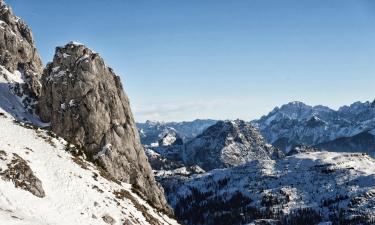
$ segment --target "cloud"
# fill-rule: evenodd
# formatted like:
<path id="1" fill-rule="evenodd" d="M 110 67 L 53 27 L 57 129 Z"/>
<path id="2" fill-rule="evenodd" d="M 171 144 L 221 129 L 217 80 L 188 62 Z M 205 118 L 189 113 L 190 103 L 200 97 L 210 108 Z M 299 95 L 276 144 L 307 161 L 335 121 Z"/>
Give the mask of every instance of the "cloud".
<path id="1" fill-rule="evenodd" d="M 213 100 L 207 101 L 199 100 L 197 101 L 178 102 L 158 103 L 153 103 L 145 105 L 137 105 L 133 107 L 133 110 L 137 121 L 153 120 L 164 121 L 176 121 L 180 120 L 184 118 L 189 118 L 193 119 L 200 118 L 210 112 L 219 108 L 233 104 L 233 100 Z"/>

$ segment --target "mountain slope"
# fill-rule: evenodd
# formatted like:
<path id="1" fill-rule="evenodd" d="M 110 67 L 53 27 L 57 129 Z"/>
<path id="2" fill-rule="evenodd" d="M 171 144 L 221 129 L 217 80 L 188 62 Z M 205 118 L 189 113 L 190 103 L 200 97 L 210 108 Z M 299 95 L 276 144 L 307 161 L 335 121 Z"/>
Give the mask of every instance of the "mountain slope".
<path id="1" fill-rule="evenodd" d="M 201 167 L 206 171 L 218 168 L 228 167 L 243 164 L 252 160 L 263 159 L 273 159 L 282 157 L 284 155 L 279 150 L 266 143 L 261 135 L 250 124 L 239 120 L 234 121 L 220 121 L 208 128 L 200 135 L 188 142 L 183 149 L 183 161 L 188 165 L 197 165 Z"/>
<path id="2" fill-rule="evenodd" d="M 231 168 L 214 170 L 204 174 L 190 177 L 182 176 L 165 177 L 161 180 L 166 191 L 168 201 L 174 209 L 177 216 L 187 224 L 195 225 L 204 224 L 213 224 L 217 225 L 226 224 L 245 224 L 263 219 L 273 219 L 274 224 L 308 224 L 315 225 L 325 221 L 330 221 L 334 224 L 373 224 L 375 220 L 375 160 L 365 154 L 321 152 L 307 152 L 290 156 L 277 160 L 256 160 L 241 166 Z"/>
<path id="3" fill-rule="evenodd" d="M 174 220 L 152 208 L 149 204 L 135 194 L 130 184 L 115 182 L 105 172 L 98 170 L 93 164 L 86 162 L 82 157 L 71 155 L 78 150 L 66 142 L 51 133 L 29 125 L 23 125 L 14 121 L 10 115 L 0 109 L 0 220 L 0 224 L 15 224 L 25 225 L 36 224 L 40 225 L 47 224 L 141 224 L 178 224 Z M 35 188 L 32 184 L 35 179 L 40 180 L 39 189 L 43 191 L 44 195 L 32 193 Z M 30 183 L 31 188 L 27 188 L 22 185 Z M 12 165 L 10 161 L 21 158 Z M 21 161 L 28 165 L 20 167 Z M 3 175 L 8 174 L 8 179 Z M 30 176 L 30 170 L 34 177 Z"/>
<path id="4" fill-rule="evenodd" d="M 372 156 L 375 157 L 375 135 L 374 131 L 369 131 L 371 132 L 363 132 L 358 134 L 351 137 L 343 137 L 336 139 L 332 141 L 321 143 L 315 146 L 318 148 L 327 150 L 331 151 L 342 152 L 357 152 L 359 151 L 367 153 Z"/>

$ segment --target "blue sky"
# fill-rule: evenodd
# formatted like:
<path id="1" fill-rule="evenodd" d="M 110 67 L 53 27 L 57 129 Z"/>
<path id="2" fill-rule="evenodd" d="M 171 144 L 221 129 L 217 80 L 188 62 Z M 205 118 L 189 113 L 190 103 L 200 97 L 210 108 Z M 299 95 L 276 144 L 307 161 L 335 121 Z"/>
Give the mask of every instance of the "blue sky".
<path id="1" fill-rule="evenodd" d="M 299 100 L 313 105 L 322 104 L 334 108 L 357 101 L 374 100 L 375 93 L 375 2 L 370 0 L 220 0 L 67 0 L 60 1 L 41 0 L 7 0 L 17 14 L 24 18 L 31 27 L 44 64 L 51 60 L 56 46 L 62 45 L 72 40 L 84 43 L 99 53 L 121 78 L 132 105 L 136 120 L 143 121 L 147 119 L 170 121 L 191 120 L 197 118 L 232 119 L 239 118 L 247 120 L 257 118 L 271 110 L 276 106 L 292 101 Z"/>

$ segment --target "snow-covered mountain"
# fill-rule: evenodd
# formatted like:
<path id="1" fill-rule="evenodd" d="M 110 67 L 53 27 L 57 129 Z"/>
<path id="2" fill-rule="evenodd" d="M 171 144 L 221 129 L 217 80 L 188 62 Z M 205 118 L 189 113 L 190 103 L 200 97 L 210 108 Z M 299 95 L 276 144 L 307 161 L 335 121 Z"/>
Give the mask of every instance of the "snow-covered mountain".
<path id="1" fill-rule="evenodd" d="M 157 142 L 166 135 L 170 133 L 176 133 L 185 142 L 195 137 L 200 134 L 208 127 L 218 122 L 214 120 L 202 120 L 198 119 L 190 122 L 165 122 L 147 121 L 144 123 L 137 123 L 137 125 L 141 139 L 142 145 L 151 145 Z"/>
<path id="2" fill-rule="evenodd" d="M 370 131 L 375 129 L 375 102 L 356 102 L 348 106 L 343 106 L 336 111 L 324 106 L 309 106 L 301 102 L 292 102 L 280 107 L 276 107 L 272 112 L 258 120 L 252 122 L 260 131 L 267 141 L 286 152 L 290 150 L 293 146 L 301 144 L 312 146 L 327 142 L 333 141 L 340 138 L 352 137 L 361 133 Z M 353 148 L 351 150 L 360 151 L 360 148 Z M 375 146 L 371 148 L 375 151 Z M 341 139 L 336 141 L 338 143 Z"/>
<path id="3" fill-rule="evenodd" d="M 223 169 L 214 170 L 204 174 L 191 176 L 177 175 L 171 176 L 165 173 L 164 180 L 162 173 L 159 178 L 163 185 L 167 194 L 167 199 L 174 209 L 176 216 L 189 225 L 196 225 L 203 224 L 207 225 L 246 224 L 304 224 L 308 225 L 325 224 L 375 224 L 375 160 L 364 153 L 340 153 L 307 151 L 305 148 L 304 153 L 297 153 L 278 160 L 254 160 L 244 165 Z"/>
<path id="4" fill-rule="evenodd" d="M 182 155 L 184 163 L 188 165 L 197 165 L 201 167 L 206 171 L 214 169 L 235 166 L 254 160 L 261 159 L 273 159 L 282 157 L 283 153 L 266 142 L 256 129 L 249 123 L 239 120 L 233 121 L 220 121 L 206 129 L 204 132 L 185 144 Z"/>

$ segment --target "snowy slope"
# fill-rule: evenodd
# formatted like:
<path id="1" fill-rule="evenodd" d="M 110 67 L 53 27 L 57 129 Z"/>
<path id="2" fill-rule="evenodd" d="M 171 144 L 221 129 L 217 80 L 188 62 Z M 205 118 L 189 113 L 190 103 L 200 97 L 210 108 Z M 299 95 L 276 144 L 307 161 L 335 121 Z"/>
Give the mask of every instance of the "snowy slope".
<path id="1" fill-rule="evenodd" d="M 196 175 L 192 177 L 180 176 L 164 176 L 159 178 L 168 194 L 168 200 L 174 209 L 177 216 L 187 224 L 246 224 L 258 219 L 274 219 L 279 220 L 279 224 L 318 224 L 319 222 L 330 221 L 334 224 L 375 224 L 375 160 L 367 155 L 358 153 L 308 152 L 294 155 L 278 160 L 265 160 L 253 161 L 245 165 L 232 168 L 216 170 L 200 175 Z"/>
<path id="2" fill-rule="evenodd" d="M 14 122 L 7 113 L 0 109 L 1 116 L 0 121 L 0 149 L 10 156 L 15 153 L 27 162 L 37 178 L 41 180 L 45 195 L 42 199 L 25 190 L 18 188 L 10 181 L 0 180 L 0 224 L 36 224 L 40 225 L 47 224 L 106 224 L 103 220 L 111 221 L 110 217 L 116 222 L 112 224 L 178 224 L 174 220 L 155 210 L 133 192 L 130 185 L 111 181 L 102 176 L 102 172 L 93 165 L 66 151 L 67 144 L 64 140 L 50 136 L 47 132 L 36 128 L 26 127 Z"/>

